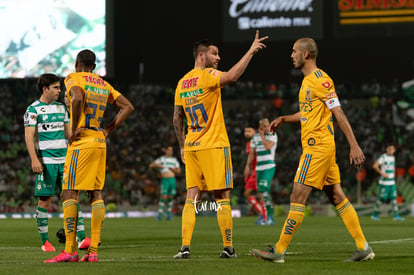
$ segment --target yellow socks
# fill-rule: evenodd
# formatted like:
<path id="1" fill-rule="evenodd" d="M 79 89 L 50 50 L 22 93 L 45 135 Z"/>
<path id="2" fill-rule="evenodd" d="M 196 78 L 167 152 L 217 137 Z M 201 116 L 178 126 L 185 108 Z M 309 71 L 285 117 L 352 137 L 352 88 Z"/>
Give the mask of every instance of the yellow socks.
<path id="1" fill-rule="evenodd" d="M 336 206 L 336 208 L 342 219 L 349 232 L 354 239 L 356 244 L 357 248 L 361 250 L 364 250 L 366 242 L 366 240 L 363 233 L 360 225 L 358 216 L 354 208 L 350 202 L 346 198 L 345 200 Z"/>
<path id="2" fill-rule="evenodd" d="M 285 221 L 279 240 L 276 244 L 276 252 L 280 255 L 286 250 L 289 244 L 292 239 L 295 232 L 302 222 L 304 217 L 305 205 L 301 204 L 291 203 L 289 212 L 288 216 Z"/>
<path id="3" fill-rule="evenodd" d="M 182 213 L 182 246 L 190 246 L 196 218 L 194 200 L 190 199 L 186 199 L 184 207 Z"/>
<path id="4" fill-rule="evenodd" d="M 65 247 L 65 252 L 70 253 L 74 253 L 76 250 L 76 229 L 77 225 L 78 207 L 78 201 L 71 199 L 70 199 L 63 202 L 64 225 L 65 229 L 66 240 Z"/>
<path id="5" fill-rule="evenodd" d="M 97 251 L 101 235 L 101 231 L 103 222 L 105 218 L 105 205 L 103 200 L 97 200 L 93 202 L 92 202 L 91 206 L 92 210 L 91 225 L 91 241 L 90 245 L 88 249 L 88 253 L 98 252 Z"/>
<path id="6" fill-rule="evenodd" d="M 222 199 L 216 201 L 217 203 L 217 217 L 223 240 L 223 243 L 224 247 L 231 247 L 232 245 L 232 233 L 233 229 L 232 218 L 231 208 L 229 199 Z"/>

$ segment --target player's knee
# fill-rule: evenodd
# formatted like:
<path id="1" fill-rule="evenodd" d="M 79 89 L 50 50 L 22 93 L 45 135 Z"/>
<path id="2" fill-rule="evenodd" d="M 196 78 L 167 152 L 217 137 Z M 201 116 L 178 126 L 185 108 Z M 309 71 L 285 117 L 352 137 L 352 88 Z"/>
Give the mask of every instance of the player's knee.
<path id="1" fill-rule="evenodd" d="M 102 192 L 99 190 L 93 190 L 91 191 L 87 191 L 89 200 L 89 203 L 93 203 L 95 201 L 104 199 L 102 197 Z"/>
<path id="2" fill-rule="evenodd" d="M 40 196 L 39 199 L 41 202 L 50 202 L 52 198 L 53 197 L 47 196 Z"/>
<path id="3" fill-rule="evenodd" d="M 68 200 L 72 199 L 74 200 L 78 200 L 78 191 L 72 191 L 64 190 L 66 191 L 62 191 L 61 196 L 60 195 L 62 202 Z"/>

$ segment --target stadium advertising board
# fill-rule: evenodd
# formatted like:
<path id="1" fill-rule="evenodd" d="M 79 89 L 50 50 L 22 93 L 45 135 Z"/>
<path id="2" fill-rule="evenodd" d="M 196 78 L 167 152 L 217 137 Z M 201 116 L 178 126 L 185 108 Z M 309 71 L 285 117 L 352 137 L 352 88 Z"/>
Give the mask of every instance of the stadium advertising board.
<path id="1" fill-rule="evenodd" d="M 381 37 L 385 36 L 408 35 L 414 35 L 414 0 L 337 0 L 335 23 L 336 26 L 335 31 L 335 37 L 377 36 Z"/>
<path id="2" fill-rule="evenodd" d="M 260 30 L 262 35 L 268 35 L 270 41 L 289 40 L 293 40 L 301 36 L 309 36 L 319 39 L 323 37 L 323 25 L 322 0 L 222 0 L 223 7 L 222 12 L 223 23 L 222 40 L 225 42 L 250 42 L 256 29 Z"/>

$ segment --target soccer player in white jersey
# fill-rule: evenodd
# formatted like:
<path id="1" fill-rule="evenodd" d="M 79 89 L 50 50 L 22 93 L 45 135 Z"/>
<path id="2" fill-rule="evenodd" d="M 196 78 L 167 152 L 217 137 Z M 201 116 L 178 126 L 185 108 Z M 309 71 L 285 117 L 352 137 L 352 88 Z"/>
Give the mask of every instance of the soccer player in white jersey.
<path id="1" fill-rule="evenodd" d="M 38 204 L 36 210 L 36 218 L 38 230 L 40 234 L 42 244 L 41 249 L 45 252 L 53 252 L 55 249 L 48 239 L 48 210 L 52 202 L 52 198 L 55 194 L 55 189 L 59 193 L 61 192 L 64 163 L 67 150 L 66 139 L 69 133 L 68 114 L 65 106 L 61 103 L 56 101 L 61 91 L 60 86 L 60 78 L 53 74 L 43 74 L 38 79 L 37 84 L 41 97 L 30 105 L 27 109 L 24 115 L 25 139 L 27 149 L 30 157 L 32 170 L 36 175 L 35 188 L 35 196 L 39 198 Z M 85 235 L 84 229 L 82 220 L 82 227 L 78 226 L 78 231 L 79 248 L 83 249 L 88 248 L 90 241 Z"/>
<path id="2" fill-rule="evenodd" d="M 154 161 L 150 164 L 150 168 L 160 168 L 161 177 L 160 198 L 158 209 L 158 215 L 157 219 L 160 221 L 162 218 L 166 200 L 167 202 L 167 207 L 166 220 L 171 220 L 171 214 L 173 203 L 173 199 L 176 194 L 176 180 L 175 176 L 181 173 L 180 165 L 176 157 L 173 156 L 173 146 L 168 146 L 165 150 L 165 154 L 159 157 Z"/>
<path id="3" fill-rule="evenodd" d="M 386 148 L 386 153 L 382 154 L 373 165 L 372 167 L 380 176 L 379 183 L 378 198 L 375 205 L 374 211 L 371 217 L 372 220 L 378 221 L 380 220 L 379 216 L 382 202 L 387 202 L 389 199 L 391 202 L 394 218 L 393 219 L 397 221 L 401 221 L 406 219 L 399 216 L 398 212 L 397 197 L 397 191 L 395 179 L 395 158 L 394 154 L 396 150 L 395 145 L 388 145 Z"/>
<path id="4" fill-rule="evenodd" d="M 264 118 L 259 121 L 259 127 L 258 132 L 252 138 L 250 142 L 250 150 L 245 169 L 245 176 L 250 175 L 251 165 L 256 154 L 257 162 L 256 167 L 258 191 L 261 195 L 264 202 L 265 208 L 262 213 L 263 219 L 259 224 L 263 225 L 267 224 L 271 225 L 275 223 L 273 215 L 273 202 L 272 202 L 270 186 L 276 170 L 275 157 L 275 153 L 277 145 L 277 135 L 270 130 L 270 124 L 268 118 Z"/>

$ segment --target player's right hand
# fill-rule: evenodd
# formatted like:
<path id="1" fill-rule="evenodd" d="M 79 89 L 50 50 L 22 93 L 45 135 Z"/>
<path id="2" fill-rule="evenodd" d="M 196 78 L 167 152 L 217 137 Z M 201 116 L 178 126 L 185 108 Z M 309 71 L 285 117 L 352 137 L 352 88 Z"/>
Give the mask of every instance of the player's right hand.
<path id="1" fill-rule="evenodd" d="M 36 174 L 41 174 L 43 173 L 43 169 L 42 165 L 38 159 L 32 161 L 32 171 Z"/>
<path id="2" fill-rule="evenodd" d="M 250 172 L 250 168 L 247 164 L 245 167 L 244 174 L 245 178 L 248 178 L 250 174 L 251 170 Z"/>

